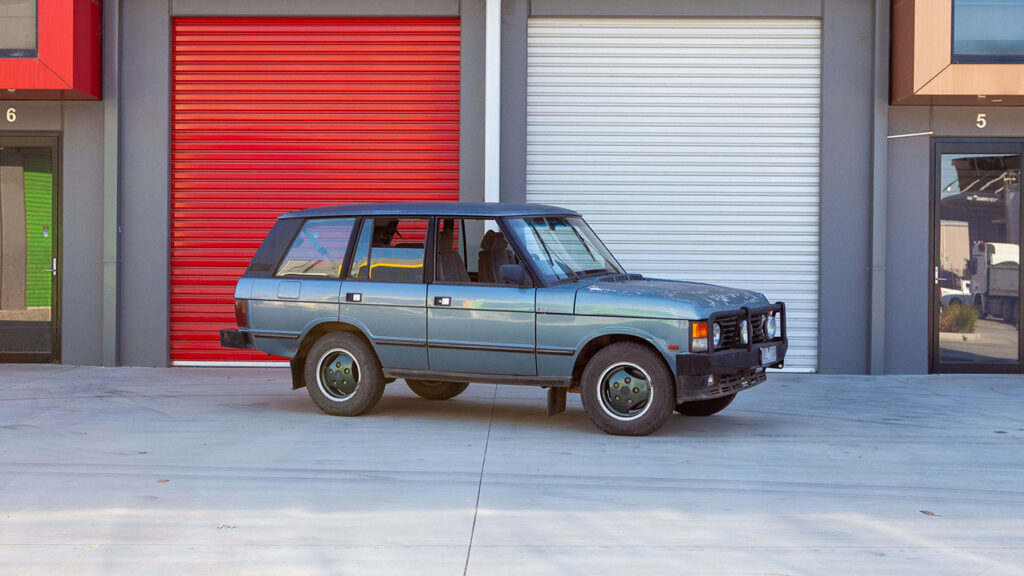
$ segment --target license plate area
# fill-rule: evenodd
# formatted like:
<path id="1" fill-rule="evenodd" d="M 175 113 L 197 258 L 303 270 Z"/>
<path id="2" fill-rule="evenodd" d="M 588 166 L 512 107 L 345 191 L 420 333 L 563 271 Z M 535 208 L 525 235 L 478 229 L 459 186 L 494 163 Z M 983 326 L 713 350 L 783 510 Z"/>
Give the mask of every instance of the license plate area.
<path id="1" fill-rule="evenodd" d="M 778 362 L 778 351 L 777 346 L 768 346 L 760 349 L 760 364 L 763 366 L 773 364 Z"/>

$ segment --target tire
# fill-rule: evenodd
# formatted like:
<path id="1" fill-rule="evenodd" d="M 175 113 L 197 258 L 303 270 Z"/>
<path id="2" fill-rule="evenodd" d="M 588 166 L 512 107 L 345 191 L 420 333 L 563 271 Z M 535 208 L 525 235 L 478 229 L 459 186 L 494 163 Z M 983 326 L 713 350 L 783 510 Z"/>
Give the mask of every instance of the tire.
<path id="1" fill-rule="evenodd" d="M 314 403 L 325 413 L 338 416 L 355 416 L 368 412 L 380 401 L 385 385 L 380 364 L 374 352 L 364 340 L 355 334 L 344 332 L 333 332 L 320 337 L 308 352 L 305 362 L 303 375 L 307 389 Z"/>
<path id="2" fill-rule="evenodd" d="M 467 389 L 469 383 L 406 379 L 407 385 L 414 393 L 422 398 L 429 400 L 447 400 L 456 397 Z"/>
<path id="3" fill-rule="evenodd" d="M 979 319 L 985 319 L 989 316 L 988 312 L 984 309 L 981 295 L 977 295 L 975 298 L 974 303 L 975 308 L 978 310 L 979 315 Z"/>
<path id="4" fill-rule="evenodd" d="M 681 403 L 676 406 L 675 410 L 681 414 L 688 416 L 706 417 L 718 413 L 732 403 L 736 394 L 734 393 L 729 395 L 711 399 L 695 401 L 690 401 Z"/>
<path id="5" fill-rule="evenodd" d="M 957 306 L 962 305 L 962 301 L 958 298 L 954 298 L 950 299 L 949 304 L 951 306 Z"/>
<path id="6" fill-rule="evenodd" d="M 591 421 L 604 432 L 615 435 L 643 436 L 659 430 L 670 416 L 675 405 L 675 388 L 672 375 L 661 356 L 648 347 L 633 342 L 620 342 L 608 346 L 599 351 L 586 365 L 581 382 L 581 396 L 584 408 Z"/>

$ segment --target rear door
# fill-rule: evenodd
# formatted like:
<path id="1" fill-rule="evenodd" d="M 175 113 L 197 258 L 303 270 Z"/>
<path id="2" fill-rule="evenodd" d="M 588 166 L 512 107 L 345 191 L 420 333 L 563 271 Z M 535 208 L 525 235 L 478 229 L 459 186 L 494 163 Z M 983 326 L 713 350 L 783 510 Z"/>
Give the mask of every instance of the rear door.
<path id="1" fill-rule="evenodd" d="M 428 366 L 426 348 L 426 286 L 424 282 L 424 263 L 428 218 L 385 216 L 364 219 L 349 271 L 342 285 L 340 315 L 342 320 L 360 327 L 372 341 L 384 368 L 426 370 Z"/>

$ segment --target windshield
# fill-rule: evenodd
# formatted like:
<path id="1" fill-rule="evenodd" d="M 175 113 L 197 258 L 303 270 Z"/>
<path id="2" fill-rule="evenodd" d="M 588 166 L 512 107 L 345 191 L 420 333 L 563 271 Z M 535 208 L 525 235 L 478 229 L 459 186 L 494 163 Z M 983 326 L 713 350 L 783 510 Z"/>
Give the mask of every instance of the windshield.
<path id="1" fill-rule="evenodd" d="M 623 273 L 622 268 L 585 222 L 580 217 L 544 216 L 543 217 L 511 218 L 506 221 L 511 231 L 515 235 L 546 282 L 568 279 L 577 279 L 581 276 L 592 274 Z"/>

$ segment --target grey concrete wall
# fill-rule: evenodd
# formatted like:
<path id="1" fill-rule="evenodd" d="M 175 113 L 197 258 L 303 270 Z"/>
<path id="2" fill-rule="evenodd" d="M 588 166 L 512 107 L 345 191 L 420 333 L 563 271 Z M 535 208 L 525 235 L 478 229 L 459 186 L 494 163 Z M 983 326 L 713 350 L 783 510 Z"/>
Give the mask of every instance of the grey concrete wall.
<path id="1" fill-rule="evenodd" d="M 120 146 L 122 237 L 120 360 L 123 365 L 150 366 L 166 366 L 169 357 L 168 274 L 169 53 L 169 6 L 167 0 L 139 0 L 125 3 L 123 8 L 122 115 Z"/>
<path id="2" fill-rule="evenodd" d="M 926 373 L 928 369 L 928 282 L 930 138 L 925 136 L 890 139 L 888 149 L 888 177 L 886 299 L 886 373 Z M 889 121 L 889 135 L 913 134 L 929 131 L 930 109 L 918 107 L 890 108 Z"/>
<path id="3" fill-rule="evenodd" d="M 508 203 L 526 202 L 526 158 L 527 76 L 527 28 L 530 5 L 529 0 L 502 0 L 501 86 L 500 171 L 499 177 L 500 201 Z"/>
<path id="4" fill-rule="evenodd" d="M 482 202 L 484 198 L 485 154 L 484 146 L 486 51 L 486 23 L 485 0 L 463 0 L 461 4 L 460 123 L 460 202 Z"/>
<path id="5" fill-rule="evenodd" d="M 863 0 L 826 0 L 823 21 L 821 215 L 819 367 L 822 373 L 865 373 L 869 372 L 870 338 L 871 188 L 871 132 L 873 121 L 873 57 L 872 53 L 874 22 L 872 2 Z"/>
<path id="6" fill-rule="evenodd" d="M 102 102 L 63 102 L 63 134 L 61 184 L 62 219 L 61 228 L 61 363 L 95 365 L 102 363 L 103 286 L 102 275 L 103 241 L 103 176 L 104 156 L 103 137 L 104 111 Z"/>
<path id="7" fill-rule="evenodd" d="M 931 188 L 933 142 L 935 138 L 1024 138 L 1024 108 L 988 105 L 947 107 L 889 107 L 889 134 L 896 136 L 927 133 L 923 135 L 890 139 L 888 159 L 887 306 L 886 357 L 886 371 L 890 373 L 926 373 L 929 369 L 928 301 L 932 278 L 930 267 L 931 199 L 934 192 Z M 987 126 L 978 129 L 977 116 L 980 112 L 986 114 Z"/>

